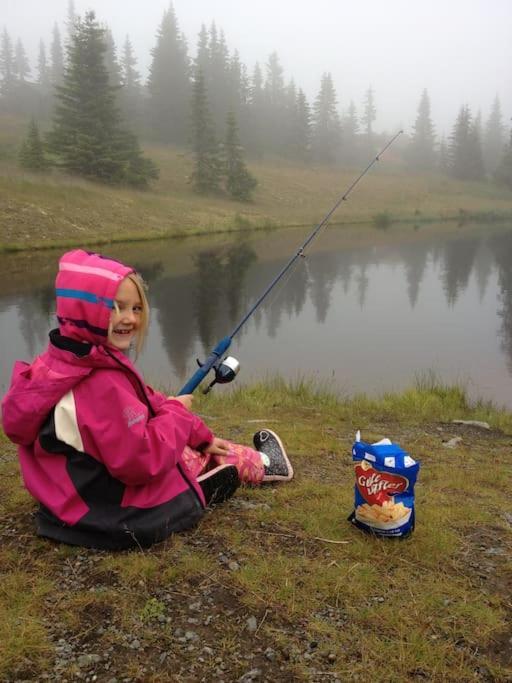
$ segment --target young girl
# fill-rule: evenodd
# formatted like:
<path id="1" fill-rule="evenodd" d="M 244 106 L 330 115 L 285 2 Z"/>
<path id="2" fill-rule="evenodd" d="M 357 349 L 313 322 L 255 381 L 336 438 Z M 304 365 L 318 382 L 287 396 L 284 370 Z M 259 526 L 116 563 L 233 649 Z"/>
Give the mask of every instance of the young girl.
<path id="1" fill-rule="evenodd" d="M 192 395 L 168 397 L 148 387 L 126 354 L 133 343 L 139 353 L 148 327 L 149 311 L 142 280 L 132 268 L 97 254 L 74 250 L 62 255 L 56 282 L 58 328 L 51 331 L 48 349 L 31 364 L 16 361 L 10 388 L 2 403 L 3 428 L 8 437 L 19 445 L 19 458 L 25 486 L 40 505 L 37 517 L 37 534 L 71 544 L 113 549 L 148 545 L 196 524 L 204 512 L 205 506 L 230 497 L 241 482 L 289 481 L 294 473 L 278 436 L 266 429 L 254 435 L 254 449 L 216 438 L 202 420 L 191 412 Z"/>

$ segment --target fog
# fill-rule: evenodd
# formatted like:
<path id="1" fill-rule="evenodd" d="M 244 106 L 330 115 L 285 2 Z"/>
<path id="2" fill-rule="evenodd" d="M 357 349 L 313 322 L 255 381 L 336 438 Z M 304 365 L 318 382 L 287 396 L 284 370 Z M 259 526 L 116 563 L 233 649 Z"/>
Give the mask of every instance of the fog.
<path id="1" fill-rule="evenodd" d="M 421 92 L 426 87 L 430 98 L 433 119 L 438 135 L 449 134 L 461 105 L 467 103 L 475 114 L 480 110 L 485 121 L 496 94 L 500 98 L 504 121 L 508 122 L 512 115 L 511 67 L 512 63 L 512 2 L 508 0 L 388 0 L 361 0 L 354 2 L 339 0 L 320 0 L 310 3 L 294 0 L 259 0 L 253 3 L 243 0 L 176 0 L 173 4 L 180 28 L 187 38 L 190 56 L 194 57 L 197 36 L 202 24 L 210 25 L 213 20 L 224 32 L 230 53 L 237 49 L 250 74 L 255 63 L 265 64 L 270 53 L 277 50 L 287 81 L 293 77 L 312 103 L 318 91 L 322 72 L 332 73 L 341 113 L 353 100 L 359 112 L 367 87 L 373 87 L 377 110 L 376 131 L 391 131 L 400 127 L 410 130 L 414 122 Z M 168 0 L 74 0 L 77 15 L 94 8 L 99 20 L 110 26 L 119 49 L 128 34 L 138 59 L 138 69 L 145 78 L 156 33 Z M 48 49 L 53 24 L 57 21 L 63 37 L 69 0 L 0 0 L 0 28 L 6 28 L 13 41 L 21 38 L 35 75 L 39 40 L 43 39 Z"/>

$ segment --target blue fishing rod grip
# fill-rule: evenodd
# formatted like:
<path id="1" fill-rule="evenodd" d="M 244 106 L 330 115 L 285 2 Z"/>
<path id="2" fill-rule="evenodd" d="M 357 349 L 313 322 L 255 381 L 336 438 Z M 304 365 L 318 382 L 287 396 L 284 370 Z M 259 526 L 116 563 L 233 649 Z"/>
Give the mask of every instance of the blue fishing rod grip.
<path id="1" fill-rule="evenodd" d="M 232 339 L 230 336 L 227 336 L 219 341 L 205 361 L 194 374 L 181 389 L 177 395 L 191 394 L 203 380 L 211 369 L 219 359 L 222 354 L 230 347 Z"/>

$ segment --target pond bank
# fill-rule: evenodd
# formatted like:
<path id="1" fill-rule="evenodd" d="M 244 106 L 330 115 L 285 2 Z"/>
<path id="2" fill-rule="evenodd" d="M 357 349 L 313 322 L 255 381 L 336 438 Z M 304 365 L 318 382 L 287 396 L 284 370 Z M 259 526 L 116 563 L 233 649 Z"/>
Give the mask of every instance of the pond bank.
<path id="1" fill-rule="evenodd" d="M 247 231 L 296 226 L 314 227 L 337 201 L 343 188 L 350 186 L 359 170 L 293 166 L 279 161 L 254 163 L 251 169 L 260 181 L 252 203 L 234 202 L 223 196 L 203 196 L 195 194 L 187 181 L 191 161 L 174 149 L 159 150 L 163 170 L 159 181 L 146 192 L 99 184 L 57 174 L 31 175 L 0 165 L 0 208 L 1 250 L 8 251 L 89 245 L 237 231 Z M 383 228 L 397 222 L 408 221 L 419 224 L 432 221 L 501 220 L 512 218 L 512 194 L 487 183 L 464 183 L 441 176 L 407 174 L 390 164 L 372 170 L 333 217 L 334 221 L 345 224 L 373 224 Z"/>
<path id="2" fill-rule="evenodd" d="M 238 234 L 242 235 L 251 232 L 302 228 L 306 229 L 315 227 L 310 224 L 274 224 L 267 221 L 264 225 L 252 224 L 245 226 L 238 226 L 235 221 L 234 225 L 215 228 L 200 227 L 187 229 L 186 232 L 180 229 L 165 231 L 150 231 L 142 233 L 125 233 L 113 234 L 108 237 L 95 234 L 68 239 L 57 239 L 49 238 L 41 241 L 27 242 L 8 242 L 0 244 L 0 253 L 15 253 L 33 251 L 43 251 L 55 249 L 68 249 L 82 247 L 100 247 L 113 244 L 147 242 L 170 239 L 182 239 L 188 237 L 197 237 L 233 234 Z M 402 224 L 423 225 L 442 222 L 447 223 L 457 222 L 463 224 L 480 222 L 497 223 L 503 223 L 512 221 L 512 211 L 500 215 L 493 212 L 476 212 L 472 214 L 458 211 L 452 215 L 447 214 L 441 217 L 429 216 L 403 216 L 397 220 L 388 214 L 377 214 L 371 219 L 361 220 L 331 221 L 328 225 L 341 227 L 346 226 L 360 226 L 366 228 L 388 229 L 392 226 Z"/>

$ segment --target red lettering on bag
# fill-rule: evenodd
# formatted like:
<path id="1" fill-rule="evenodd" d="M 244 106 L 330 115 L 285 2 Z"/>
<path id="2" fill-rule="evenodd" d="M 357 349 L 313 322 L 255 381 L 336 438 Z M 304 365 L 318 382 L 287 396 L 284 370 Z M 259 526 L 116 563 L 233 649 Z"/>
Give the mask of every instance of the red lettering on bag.
<path id="1" fill-rule="evenodd" d="M 362 497 L 370 504 L 376 504 L 381 505 L 391 497 L 406 490 L 409 485 L 408 480 L 402 476 L 376 470 L 372 467 L 366 470 L 362 468 L 360 463 L 355 465 L 356 483 L 358 489 Z"/>

